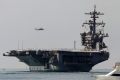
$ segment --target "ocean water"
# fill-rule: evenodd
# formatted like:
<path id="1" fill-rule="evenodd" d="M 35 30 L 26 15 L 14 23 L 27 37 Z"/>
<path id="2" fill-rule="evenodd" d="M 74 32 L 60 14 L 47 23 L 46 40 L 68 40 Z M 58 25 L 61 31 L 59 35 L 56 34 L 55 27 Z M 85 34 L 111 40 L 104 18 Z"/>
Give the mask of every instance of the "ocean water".
<path id="1" fill-rule="evenodd" d="M 13 71 L 15 70 L 11 71 L 13 70 L 9 71 L 4 70 L 0 71 L 0 80 L 95 80 L 95 75 L 100 75 L 98 74 L 102 75 L 100 74 L 106 74 L 106 72 L 93 71 L 89 72 L 36 72 L 22 71 Z"/>

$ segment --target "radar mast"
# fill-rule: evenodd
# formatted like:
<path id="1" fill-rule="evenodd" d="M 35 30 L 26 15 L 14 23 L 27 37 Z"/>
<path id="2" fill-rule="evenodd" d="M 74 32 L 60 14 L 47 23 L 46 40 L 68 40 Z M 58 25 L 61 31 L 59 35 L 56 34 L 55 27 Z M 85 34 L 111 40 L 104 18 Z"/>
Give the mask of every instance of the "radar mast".
<path id="1" fill-rule="evenodd" d="M 83 23 L 82 27 L 87 27 L 85 26 L 89 27 L 89 31 L 87 32 L 85 32 L 81 33 L 82 43 L 83 46 L 85 46 L 85 49 L 88 50 L 102 50 L 103 48 L 107 48 L 107 47 L 103 41 L 104 36 L 105 37 L 108 37 L 108 34 L 105 34 L 103 30 L 103 29 L 102 30 L 100 29 L 97 31 L 96 28 L 100 27 L 98 28 L 102 28 L 104 28 L 105 24 L 103 21 L 99 22 L 95 21 L 99 18 L 99 15 L 105 15 L 103 13 L 99 12 L 96 11 L 96 6 L 95 4 L 94 9 L 92 12 L 86 13 L 84 14 L 92 16 L 90 17 L 91 19 Z"/>

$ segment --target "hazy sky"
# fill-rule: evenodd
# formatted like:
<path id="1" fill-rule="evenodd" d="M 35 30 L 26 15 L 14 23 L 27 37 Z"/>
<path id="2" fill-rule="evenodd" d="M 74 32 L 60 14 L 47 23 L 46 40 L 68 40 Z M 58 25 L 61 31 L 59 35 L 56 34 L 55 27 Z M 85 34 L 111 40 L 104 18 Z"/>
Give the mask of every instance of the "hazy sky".
<path id="1" fill-rule="evenodd" d="M 6 57 L 2 56 L 4 52 L 15 49 L 22 49 L 22 42 L 23 44 L 23 48 L 26 49 L 33 49 L 33 48 L 37 49 L 42 48 L 46 49 L 63 48 L 73 48 L 73 41 L 76 40 L 77 42 L 77 47 L 78 49 L 81 45 L 80 40 L 81 26 L 84 21 L 90 17 L 83 14 L 92 10 L 95 3 L 97 7 L 97 10 L 105 13 L 105 15 L 100 17 L 102 19 L 106 22 L 105 31 L 108 32 L 110 37 L 105 39 L 105 41 L 109 48 L 110 54 L 110 58 L 109 60 L 99 64 L 94 67 L 94 69 L 97 68 L 112 68 L 115 62 L 119 62 L 120 60 L 120 9 L 120 1 L 118 0 L 0 0 L 0 68 L 26 68 L 27 66 L 23 63 L 19 62 L 18 58 L 12 57 Z M 42 27 L 46 29 L 43 31 L 35 31 L 34 28 L 37 27 Z M 19 47 L 18 45 L 19 42 Z"/>

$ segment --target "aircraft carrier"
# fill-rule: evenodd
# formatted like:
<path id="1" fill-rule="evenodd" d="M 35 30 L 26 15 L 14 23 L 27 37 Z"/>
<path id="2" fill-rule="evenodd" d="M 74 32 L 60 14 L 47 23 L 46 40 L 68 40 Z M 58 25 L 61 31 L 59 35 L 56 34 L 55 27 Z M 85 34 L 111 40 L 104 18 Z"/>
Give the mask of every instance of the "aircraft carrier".
<path id="1" fill-rule="evenodd" d="M 3 54 L 3 56 L 11 56 L 16 57 L 22 62 L 23 62 L 29 66 L 29 70 L 32 71 L 74 71 L 89 72 L 92 68 L 92 67 L 101 62 L 108 60 L 109 56 L 109 53 L 108 48 L 104 42 L 103 39 L 106 37 L 108 37 L 108 34 L 104 32 L 105 23 L 103 21 L 99 22 L 98 23 L 97 18 L 98 20 L 100 15 L 104 15 L 103 13 L 99 12 L 96 11 L 96 6 L 95 6 L 93 11 L 89 12 L 90 13 L 85 13 L 86 15 L 90 15 L 90 19 L 83 23 L 82 27 L 87 30 L 83 31 L 85 32 L 80 33 L 81 37 L 81 42 L 84 47 L 83 49 L 73 49 L 67 50 L 69 49 L 49 50 L 41 50 L 43 49 L 35 50 L 12 50 Z"/>

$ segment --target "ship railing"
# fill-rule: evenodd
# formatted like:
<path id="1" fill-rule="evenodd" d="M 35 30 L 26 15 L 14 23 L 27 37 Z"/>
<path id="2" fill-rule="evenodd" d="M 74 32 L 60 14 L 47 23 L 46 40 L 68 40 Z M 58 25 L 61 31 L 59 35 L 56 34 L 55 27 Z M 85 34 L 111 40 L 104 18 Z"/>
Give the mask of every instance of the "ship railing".
<path id="1" fill-rule="evenodd" d="M 35 54 L 38 54 L 39 51 L 45 51 L 52 52 L 52 51 L 54 52 L 57 51 L 55 52 L 60 51 L 65 51 L 78 52 L 97 52 L 104 51 L 108 52 L 109 51 L 108 48 L 105 48 L 101 50 L 93 49 L 89 48 L 91 49 L 86 48 L 82 49 L 78 49 L 70 48 L 72 49 L 64 48 L 58 48 L 60 49 L 56 48 L 54 49 L 37 49 L 39 50 L 33 49 L 28 49 L 16 50 L 12 50 L 9 52 L 3 53 L 3 56 L 14 56 L 25 55 L 29 55 L 29 52 L 32 51 L 36 51 Z"/>

